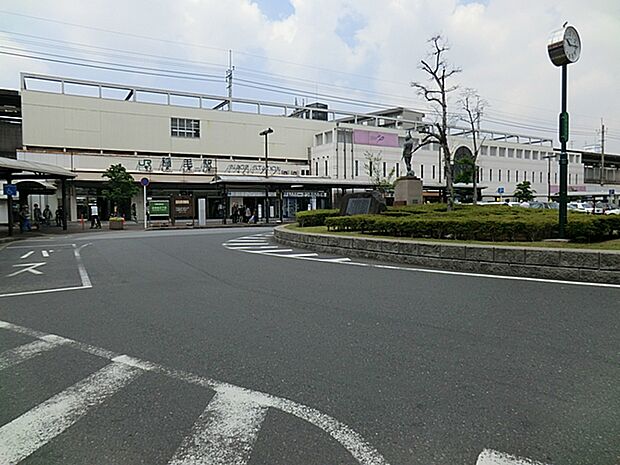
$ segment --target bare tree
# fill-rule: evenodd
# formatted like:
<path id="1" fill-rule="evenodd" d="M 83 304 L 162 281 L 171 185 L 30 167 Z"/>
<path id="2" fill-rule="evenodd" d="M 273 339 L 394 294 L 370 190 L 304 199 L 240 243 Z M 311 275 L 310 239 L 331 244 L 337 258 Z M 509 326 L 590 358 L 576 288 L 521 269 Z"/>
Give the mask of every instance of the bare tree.
<path id="1" fill-rule="evenodd" d="M 477 91 L 471 88 L 466 88 L 461 94 L 459 101 L 460 108 L 464 113 L 461 118 L 469 127 L 470 133 L 472 136 L 473 150 L 471 162 L 473 170 L 472 178 L 473 190 L 473 203 L 477 205 L 477 185 L 479 172 L 479 168 L 477 162 L 480 151 L 487 137 L 480 139 L 480 124 L 485 109 L 488 105 L 488 102 L 481 98 Z"/>
<path id="2" fill-rule="evenodd" d="M 428 40 L 431 50 L 427 59 L 421 60 L 419 68 L 427 74 L 429 83 L 411 82 L 411 86 L 430 104 L 436 115 L 436 120 L 431 124 L 423 127 L 420 131 L 425 134 L 420 143 L 414 150 L 414 152 L 424 146 L 434 142 L 439 144 L 443 153 L 444 172 L 448 197 L 448 209 L 452 210 L 454 203 L 454 197 L 452 163 L 452 154 L 448 142 L 449 129 L 448 122 L 448 94 L 456 90 L 458 86 L 449 84 L 449 80 L 455 74 L 462 70 L 452 66 L 445 61 L 445 54 L 450 48 L 445 39 L 441 35 L 437 35 Z"/>

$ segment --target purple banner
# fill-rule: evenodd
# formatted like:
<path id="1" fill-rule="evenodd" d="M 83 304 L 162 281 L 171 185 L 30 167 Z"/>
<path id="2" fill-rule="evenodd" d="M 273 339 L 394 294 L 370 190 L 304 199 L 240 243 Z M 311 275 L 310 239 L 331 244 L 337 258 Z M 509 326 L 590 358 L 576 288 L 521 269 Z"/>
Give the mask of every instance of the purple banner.
<path id="1" fill-rule="evenodd" d="M 355 130 L 353 132 L 353 139 L 355 144 L 376 146 L 389 147 L 399 147 L 398 134 L 386 133 L 371 131 Z"/>

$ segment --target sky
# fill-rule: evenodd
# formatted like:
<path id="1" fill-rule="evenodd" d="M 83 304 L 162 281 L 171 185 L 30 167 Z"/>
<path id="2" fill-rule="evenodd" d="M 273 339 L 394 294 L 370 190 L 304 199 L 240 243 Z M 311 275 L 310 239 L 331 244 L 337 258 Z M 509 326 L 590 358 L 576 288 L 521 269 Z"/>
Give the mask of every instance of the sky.
<path id="1" fill-rule="evenodd" d="M 19 88 L 19 72 L 26 72 L 218 95 L 226 95 L 225 75 L 231 50 L 234 69 L 233 96 L 287 103 L 323 101 L 331 108 L 364 112 L 397 105 L 432 113 L 409 83 L 427 79 L 418 66 L 429 52 L 428 38 L 440 33 L 451 44 L 445 60 L 463 70 L 452 79 L 459 89 L 451 95 L 450 111 L 458 114 L 458 92 L 473 87 L 488 102 L 482 127 L 557 140 L 561 74 L 548 58 L 546 46 L 550 33 L 567 21 L 579 31 L 583 47 L 580 61 L 569 66 L 568 109 L 571 116 L 571 148 L 601 144 L 601 118 L 606 126 L 605 152 L 620 152 L 620 0 L 479 0 L 177 0 L 173 2 L 158 0 L 26 0 L 15 2 L 2 0 L 0 4 L 0 88 Z"/>

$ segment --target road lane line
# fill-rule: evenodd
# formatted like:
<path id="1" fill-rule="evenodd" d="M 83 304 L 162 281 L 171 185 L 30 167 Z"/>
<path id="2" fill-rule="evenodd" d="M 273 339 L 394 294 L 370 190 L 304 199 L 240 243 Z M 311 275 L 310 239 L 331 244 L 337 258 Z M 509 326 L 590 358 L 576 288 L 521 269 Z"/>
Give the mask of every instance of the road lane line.
<path id="1" fill-rule="evenodd" d="M 82 287 L 92 287 L 92 284 L 83 263 L 80 253 L 82 249 L 90 244 L 90 242 L 79 247 L 76 246 L 76 244 L 73 244 L 74 250 L 74 255 L 78 264 L 78 269 L 82 283 Z"/>
<path id="2" fill-rule="evenodd" d="M 296 254 L 290 254 L 285 256 L 288 258 L 299 258 L 312 257 L 316 257 L 319 255 L 316 253 L 298 253 Z M 267 252 L 265 253 L 270 253 L 268 252 Z"/>
<path id="3" fill-rule="evenodd" d="M 17 246 L 11 246 L 5 247 L 8 249 L 26 249 L 39 248 L 43 248 L 47 249 L 50 245 L 50 244 L 45 244 L 47 245 L 37 245 Z M 71 247 L 75 245 L 73 244 L 64 244 L 60 243 L 62 244 L 51 244 L 52 245 L 56 247 Z"/>
<path id="4" fill-rule="evenodd" d="M 15 465 L 70 427 L 91 410 L 101 404 L 107 399 L 141 375 L 143 370 L 121 363 L 112 363 L 47 400 L 0 428 L 0 462 L 4 465 Z"/>
<path id="5" fill-rule="evenodd" d="M 35 357 L 43 353 L 51 350 L 59 346 L 61 344 L 48 341 L 41 340 L 38 340 L 10 349 L 0 353 L 0 371 L 18 364 Z"/>
<path id="6" fill-rule="evenodd" d="M 521 458 L 489 449 L 484 449 L 478 457 L 476 465 L 544 465 L 543 463 L 529 459 Z"/>
<path id="7" fill-rule="evenodd" d="M 193 426 L 191 435 L 186 437 L 169 462 L 170 465 L 244 465 L 248 462 L 259 431 L 269 409 L 256 403 L 245 389 L 231 387 L 217 392 Z"/>
<path id="8" fill-rule="evenodd" d="M 35 252 L 31 250 L 31 251 L 28 252 L 20 257 L 20 259 L 23 259 L 27 258 Z"/>
<path id="9" fill-rule="evenodd" d="M 27 291 L 10 293 L 0 294 L 0 298 L 7 297 L 15 297 L 20 296 L 41 294 L 50 293 L 70 291 L 86 289 L 93 288 L 90 284 L 89 286 L 78 286 L 59 288 L 43 289 L 41 290 Z"/>
<path id="10" fill-rule="evenodd" d="M 293 249 L 274 249 L 276 250 L 258 251 L 247 251 L 248 253 L 267 254 L 280 253 L 289 252 L 293 252 Z"/>
<path id="11" fill-rule="evenodd" d="M 257 250 L 274 249 L 278 249 L 278 246 L 273 246 L 261 245 L 259 246 L 228 246 L 229 249 L 234 250 Z"/>

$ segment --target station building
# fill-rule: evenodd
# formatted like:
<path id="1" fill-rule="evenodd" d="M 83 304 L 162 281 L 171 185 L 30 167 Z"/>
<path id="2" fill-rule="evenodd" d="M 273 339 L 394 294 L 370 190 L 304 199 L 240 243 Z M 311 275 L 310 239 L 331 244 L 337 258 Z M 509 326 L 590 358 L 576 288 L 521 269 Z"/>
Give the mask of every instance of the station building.
<path id="1" fill-rule="evenodd" d="M 363 114 L 334 110 L 320 103 L 303 106 L 257 100 L 240 99 L 40 75 L 21 74 L 20 104 L 22 140 L 14 155 L 20 160 L 56 165 L 76 174 L 69 187 L 67 212 L 71 221 L 87 218 L 89 205 L 97 204 L 104 219 L 110 214 L 110 206 L 103 194 L 105 179 L 101 176 L 110 165 L 121 164 L 137 180 L 148 178 L 147 201 L 169 201 L 169 216 L 174 220 L 185 221 L 229 215 L 234 204 L 257 210 L 261 216 L 292 218 L 298 210 L 331 207 L 346 190 L 372 189 L 375 177 L 396 178 L 406 173 L 401 149 L 407 132 L 419 144 L 429 123 L 424 114 L 404 108 L 394 108 Z M 484 200 L 503 200 L 511 198 L 517 184 L 528 180 L 541 200 L 557 194 L 559 181 L 558 153 L 551 140 L 525 135 L 484 130 L 479 134 L 484 141 L 477 163 L 479 167 L 478 192 L 473 193 L 471 184 L 456 184 L 457 193 L 465 199 L 475 195 Z M 573 196 L 614 197 L 620 190 L 620 155 L 606 155 L 603 168 L 599 154 L 579 151 L 569 153 L 569 191 Z M 412 164 L 416 175 L 423 180 L 425 201 L 439 201 L 445 194 L 444 168 L 439 144 L 430 144 L 414 152 Z M 22 201 L 56 207 L 58 195 L 54 183 L 39 182 L 40 188 L 30 192 L 24 190 Z M 466 128 L 453 127 L 450 132 L 450 144 L 457 159 L 473 150 L 470 134 Z M 122 210 L 127 217 L 134 211 L 139 221 L 145 216 L 142 190 Z M 262 135 L 268 127 L 272 132 Z"/>

